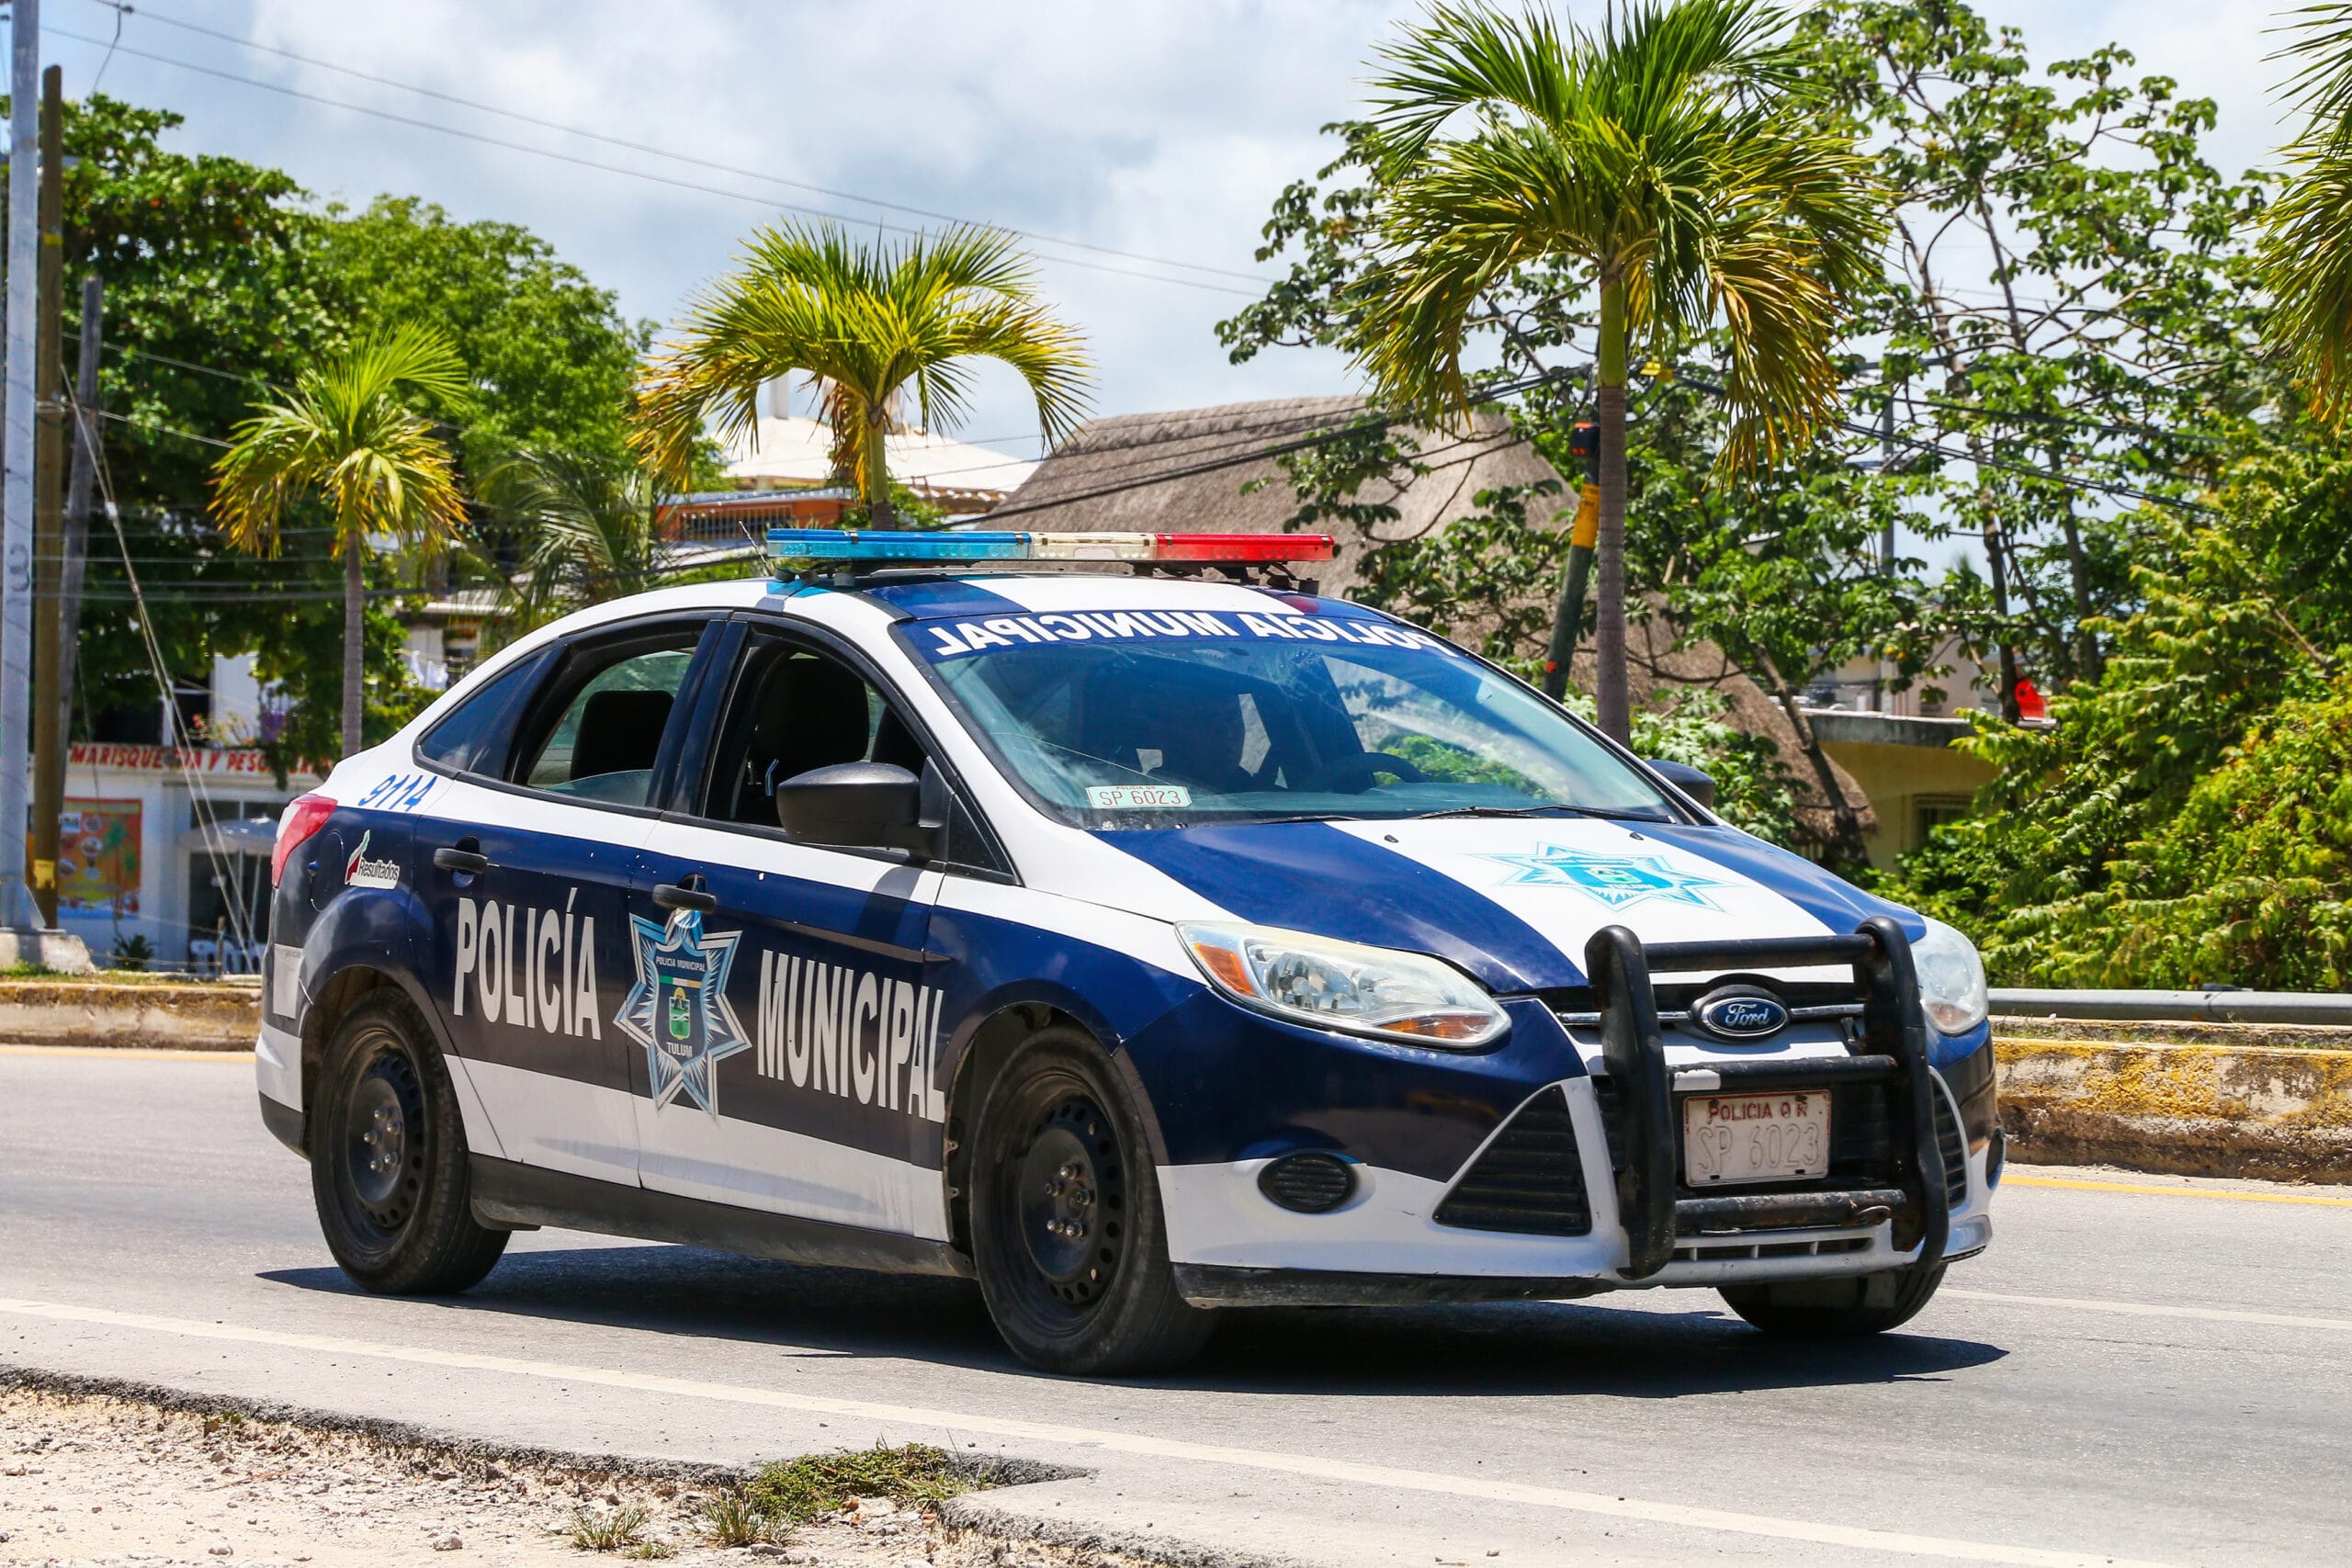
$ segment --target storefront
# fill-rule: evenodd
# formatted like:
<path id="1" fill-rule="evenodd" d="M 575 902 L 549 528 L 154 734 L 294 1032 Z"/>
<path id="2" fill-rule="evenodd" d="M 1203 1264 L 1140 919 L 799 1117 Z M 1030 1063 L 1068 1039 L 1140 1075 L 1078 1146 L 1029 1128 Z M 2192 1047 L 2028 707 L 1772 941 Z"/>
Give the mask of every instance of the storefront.
<path id="1" fill-rule="evenodd" d="M 315 781 L 302 774 L 277 784 L 260 750 L 86 743 L 74 745 L 69 754 L 59 863 L 59 925 L 83 940 L 101 965 L 138 959 L 156 967 L 235 973 L 254 971 L 266 937 L 270 852 L 277 816 L 287 802 Z"/>

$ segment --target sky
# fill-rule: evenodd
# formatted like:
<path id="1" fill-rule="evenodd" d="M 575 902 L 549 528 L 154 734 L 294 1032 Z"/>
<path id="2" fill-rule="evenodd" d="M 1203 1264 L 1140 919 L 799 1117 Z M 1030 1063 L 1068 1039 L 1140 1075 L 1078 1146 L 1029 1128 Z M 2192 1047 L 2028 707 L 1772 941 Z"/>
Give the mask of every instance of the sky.
<path id="1" fill-rule="evenodd" d="M 1353 389 L 1350 369 L 1336 355 L 1283 350 L 1232 367 L 1213 330 L 1274 273 L 1251 254 L 1272 198 L 1330 155 L 1319 127 L 1359 111 L 1367 50 L 1417 7 L 1384 0 L 1159 0 L 820 4 L 708 0 L 142 0 L 128 17 L 104 0 L 42 0 L 46 62 L 61 64 L 69 97 L 89 88 L 184 114 L 174 145 L 283 167 L 320 199 L 361 204 L 381 191 L 422 196 L 462 218 L 523 223 L 616 298 L 626 315 L 665 322 L 728 265 L 748 231 L 794 207 L 868 226 L 935 224 L 938 216 L 989 221 L 1032 235 L 1044 294 L 1087 334 L 1098 371 L 1092 407 L 1111 414 Z M 2211 152 L 2225 170 L 2264 162 L 2280 137 L 2269 28 L 2288 0 L 1978 0 L 1984 16 L 2023 28 L 2038 62 L 2117 41 L 2221 108 Z M 1010 371 L 984 371 L 962 437 L 1023 456 L 1037 455 L 1035 413 Z M 500 117 L 447 99 L 493 106 L 544 124 Z M 1597 19 L 1600 0 L 1579 0 L 1569 15 Z"/>

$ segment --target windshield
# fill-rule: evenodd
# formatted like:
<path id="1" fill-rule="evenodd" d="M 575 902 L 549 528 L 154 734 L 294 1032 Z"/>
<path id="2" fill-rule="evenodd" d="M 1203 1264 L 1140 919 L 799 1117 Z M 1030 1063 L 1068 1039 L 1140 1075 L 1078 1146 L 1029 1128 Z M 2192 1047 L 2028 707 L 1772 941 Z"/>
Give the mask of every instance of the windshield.
<path id="1" fill-rule="evenodd" d="M 903 624 L 896 630 L 1008 775 L 1051 815 L 1088 829 L 1141 829 L 1289 818 L 1370 818 L 1577 811 L 1672 821 L 1674 813 L 1657 790 L 1547 701 L 1431 636 L 1387 622 L 1352 617 L 1116 611 Z"/>

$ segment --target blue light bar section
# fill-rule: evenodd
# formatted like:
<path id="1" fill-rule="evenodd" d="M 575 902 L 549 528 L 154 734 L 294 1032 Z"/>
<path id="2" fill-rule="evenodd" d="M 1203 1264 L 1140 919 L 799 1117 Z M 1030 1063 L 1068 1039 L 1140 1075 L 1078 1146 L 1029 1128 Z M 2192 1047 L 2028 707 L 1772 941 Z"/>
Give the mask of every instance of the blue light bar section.
<path id="1" fill-rule="evenodd" d="M 776 528 L 767 531 L 767 554 L 776 561 L 970 560 L 1017 560 L 1028 558 L 1028 534 L 1018 532 L 922 532 Z"/>

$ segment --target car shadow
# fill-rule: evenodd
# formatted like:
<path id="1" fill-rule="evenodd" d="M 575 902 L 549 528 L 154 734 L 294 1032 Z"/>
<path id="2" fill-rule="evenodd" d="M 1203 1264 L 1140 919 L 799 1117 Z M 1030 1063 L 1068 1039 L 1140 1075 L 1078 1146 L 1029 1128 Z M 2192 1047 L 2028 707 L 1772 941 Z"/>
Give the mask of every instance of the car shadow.
<path id="1" fill-rule="evenodd" d="M 1809 1342 L 1770 1339 L 1732 1316 L 1711 1292 L 1691 1291 L 1687 1310 L 1658 1311 L 1659 1295 L 1584 1301 L 1391 1309 L 1253 1309 L 1229 1312 L 1203 1356 L 1181 1372 L 1135 1382 L 1201 1392 L 1408 1395 L 1585 1394 L 1652 1399 L 1785 1388 L 1930 1381 L 2004 1358 L 2001 1348 L 1912 1329 L 1856 1340 Z M 1030 1376 L 993 1332 L 976 1286 L 966 1280 L 803 1267 L 684 1247 L 624 1245 L 515 1249 L 471 1292 L 438 1301 L 450 1309 L 791 1348 L 802 1355 L 907 1359 Z M 353 1295 L 357 1289 L 332 1267 L 266 1271 L 262 1279 L 308 1291 Z"/>

